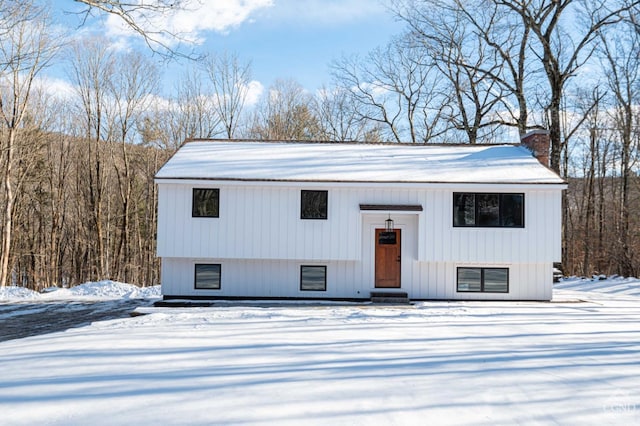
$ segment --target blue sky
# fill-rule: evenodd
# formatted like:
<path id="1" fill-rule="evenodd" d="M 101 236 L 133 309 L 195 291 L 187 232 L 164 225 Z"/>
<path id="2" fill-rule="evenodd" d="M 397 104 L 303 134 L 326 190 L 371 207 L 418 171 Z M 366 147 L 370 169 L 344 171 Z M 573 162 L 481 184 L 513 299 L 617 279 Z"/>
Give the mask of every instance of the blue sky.
<path id="1" fill-rule="evenodd" d="M 258 81 L 266 88 L 278 78 L 292 78 L 312 92 L 330 81 L 329 62 L 343 55 L 364 55 L 376 47 L 387 43 L 393 35 L 402 32 L 402 24 L 397 22 L 387 7 L 388 0 L 191 0 L 201 3 L 201 7 L 158 21 L 157 25 L 163 28 L 171 28 L 194 40 L 196 49 L 203 52 L 235 52 L 244 61 L 251 61 L 254 79 Z M 81 6 L 69 0 L 53 0 L 56 22 L 82 33 L 94 31 L 110 35 L 113 44 L 125 48 L 142 45 L 139 37 L 131 34 L 115 18 L 102 16 L 87 21 L 81 28 L 77 29 L 80 21 L 78 16 L 61 12 L 78 11 Z M 169 66 L 165 79 L 169 80 L 180 74 L 181 70 L 193 65 L 186 60 Z"/>

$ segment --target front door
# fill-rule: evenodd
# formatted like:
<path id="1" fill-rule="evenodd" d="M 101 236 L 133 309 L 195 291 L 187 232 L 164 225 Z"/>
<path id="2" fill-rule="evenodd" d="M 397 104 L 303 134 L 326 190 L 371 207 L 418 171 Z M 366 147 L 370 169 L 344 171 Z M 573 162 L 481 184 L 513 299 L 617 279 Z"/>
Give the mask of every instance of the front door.
<path id="1" fill-rule="evenodd" d="M 400 276 L 401 264 L 401 231 L 397 229 L 387 233 L 385 229 L 375 229 L 375 288 L 401 288 Z"/>

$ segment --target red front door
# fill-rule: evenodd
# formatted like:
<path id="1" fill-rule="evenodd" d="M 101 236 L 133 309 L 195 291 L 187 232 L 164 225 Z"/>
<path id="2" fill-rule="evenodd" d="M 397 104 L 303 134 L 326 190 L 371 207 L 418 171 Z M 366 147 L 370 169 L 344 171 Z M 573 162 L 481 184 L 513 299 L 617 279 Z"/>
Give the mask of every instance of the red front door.
<path id="1" fill-rule="evenodd" d="M 401 231 L 398 229 L 387 233 L 385 229 L 375 229 L 375 288 L 401 288 L 400 274 L 401 268 Z"/>

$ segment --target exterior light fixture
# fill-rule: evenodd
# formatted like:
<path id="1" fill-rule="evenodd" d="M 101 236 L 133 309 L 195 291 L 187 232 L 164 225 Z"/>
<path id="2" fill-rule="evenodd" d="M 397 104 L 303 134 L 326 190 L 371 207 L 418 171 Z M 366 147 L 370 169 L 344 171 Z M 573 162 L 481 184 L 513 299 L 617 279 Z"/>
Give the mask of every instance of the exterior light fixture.
<path id="1" fill-rule="evenodd" d="M 388 232 L 393 232 L 394 230 L 394 222 L 390 217 L 390 213 L 388 219 L 385 220 L 385 231 Z"/>

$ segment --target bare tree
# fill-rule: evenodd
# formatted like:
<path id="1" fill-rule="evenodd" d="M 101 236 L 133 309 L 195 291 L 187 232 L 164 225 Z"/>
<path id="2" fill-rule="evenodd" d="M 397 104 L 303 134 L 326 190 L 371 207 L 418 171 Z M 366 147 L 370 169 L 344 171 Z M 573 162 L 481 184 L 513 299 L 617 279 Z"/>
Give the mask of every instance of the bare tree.
<path id="1" fill-rule="evenodd" d="M 376 122 L 385 129 L 383 139 L 398 141 L 403 139 L 399 128 L 401 119 L 401 111 L 390 109 L 396 106 L 389 92 L 384 88 L 379 87 L 377 78 L 374 72 L 361 62 L 359 58 L 344 58 L 339 62 L 333 64 L 333 74 L 341 88 L 350 93 L 354 101 L 353 104 L 360 120 Z"/>
<path id="2" fill-rule="evenodd" d="M 607 76 L 608 87 L 613 98 L 612 120 L 620 142 L 620 174 L 621 178 L 619 231 L 617 236 L 619 252 L 615 254 L 620 266 L 620 273 L 629 276 L 637 273 L 633 251 L 631 247 L 633 237 L 638 238 L 640 234 L 632 235 L 631 220 L 631 190 L 630 186 L 633 180 L 634 152 L 637 153 L 639 148 L 640 122 L 640 113 L 637 109 L 640 97 L 640 32 L 635 32 L 631 31 L 621 31 L 613 37 L 606 37 L 600 33 L 598 52 Z"/>
<path id="3" fill-rule="evenodd" d="M 425 44 L 437 67 L 449 82 L 454 96 L 456 107 L 448 117 L 448 121 L 458 130 L 465 133 L 468 143 L 474 144 L 481 141 L 490 140 L 503 122 L 497 114 L 496 106 L 503 104 L 505 96 L 501 87 L 495 80 L 486 78 L 487 72 L 478 71 L 482 65 L 489 68 L 489 73 L 500 74 L 501 64 L 493 58 L 487 59 L 491 52 L 486 52 L 485 45 L 477 41 L 471 49 L 467 45 L 466 39 L 475 38 L 459 25 L 448 28 L 446 25 L 440 29 L 438 34 L 431 35 L 423 38 L 429 41 Z M 467 51 L 473 49 L 473 55 Z"/>
<path id="4" fill-rule="evenodd" d="M 0 138 L 2 158 L 2 179 L 4 207 L 2 218 L 2 244 L 0 248 L 0 286 L 5 286 L 8 282 L 13 230 L 16 199 L 21 189 L 24 177 L 29 168 L 30 157 L 27 152 L 21 150 L 26 140 L 20 139 L 27 126 L 25 122 L 29 111 L 29 103 L 35 78 L 42 69 L 47 66 L 59 47 L 59 42 L 50 26 L 48 14 L 31 4 L 25 4 L 23 9 L 18 9 L 14 25 L 10 26 L 0 40 L 0 64 L 5 64 L 0 71 Z M 22 158 L 18 157 L 19 152 L 27 156 Z"/>
<path id="5" fill-rule="evenodd" d="M 78 209 L 88 208 L 88 212 L 84 213 L 91 222 L 82 227 L 83 238 L 92 249 L 90 259 L 95 268 L 87 279 L 103 278 L 109 276 L 108 268 L 107 231 L 103 218 L 106 206 L 108 163 L 103 142 L 112 138 L 111 134 L 115 129 L 109 125 L 107 111 L 109 100 L 109 82 L 116 69 L 114 54 L 103 40 L 97 39 L 87 39 L 73 46 L 70 67 L 70 76 L 75 88 L 78 101 L 77 109 L 81 122 L 79 136 L 87 148 L 79 159 L 81 169 L 87 174 L 77 175 L 78 183 L 84 202 Z"/>
<path id="6" fill-rule="evenodd" d="M 212 57 L 205 62 L 205 69 L 213 88 L 213 109 L 217 112 L 218 116 L 224 127 L 226 137 L 230 139 L 234 137 L 236 133 L 241 115 L 246 101 L 250 86 L 251 70 L 249 63 L 241 63 L 236 54 L 229 54 L 225 52 L 221 55 Z"/>
<path id="7" fill-rule="evenodd" d="M 520 117 L 526 117 L 526 105 L 523 114 L 518 114 L 518 107 L 512 105 L 510 99 L 517 82 L 511 82 L 512 73 L 517 78 L 520 71 L 516 69 L 514 54 L 515 35 L 508 34 L 506 42 L 497 43 L 493 41 L 504 28 L 498 24 L 498 12 L 487 6 L 484 1 L 471 2 L 427 0 L 423 1 L 401 0 L 394 3 L 397 16 L 408 24 L 407 40 L 414 48 L 422 50 L 429 62 L 422 65 L 436 69 L 441 81 L 440 87 L 445 86 L 452 99 L 443 116 L 449 124 L 465 137 L 468 143 L 484 142 L 494 140 L 504 126 L 519 126 Z M 482 14 L 477 13 L 477 9 L 484 9 Z M 451 133 L 448 138 L 456 138 Z"/>
<path id="8" fill-rule="evenodd" d="M 396 141 L 426 142 L 447 132 L 447 126 L 443 124 L 446 111 L 450 109 L 450 96 L 442 85 L 434 64 L 423 49 L 417 49 L 406 43 L 403 38 L 393 39 L 385 48 L 376 49 L 363 60 L 356 58 L 344 58 L 332 65 L 334 77 L 341 88 L 351 93 L 355 109 L 362 120 L 378 123 L 387 133 L 386 139 Z"/>
<path id="9" fill-rule="evenodd" d="M 41 14 L 42 9 L 34 7 L 33 0 L 0 0 L 0 37 L 6 37 L 12 29 L 13 29 L 17 26 L 36 18 Z M 0 66 L 7 66 L 7 63 L 0 63 Z"/>
<path id="10" fill-rule="evenodd" d="M 580 173 L 584 178 L 579 181 L 572 181 L 571 201 L 568 196 L 564 199 L 569 208 L 564 216 L 564 229 L 571 232 L 565 232 L 563 240 L 566 257 L 562 264 L 573 270 L 578 269 L 584 276 L 588 276 L 592 271 L 593 260 L 603 248 L 601 244 L 595 243 L 601 234 L 598 229 L 596 216 L 598 200 L 602 204 L 599 188 L 599 182 L 605 177 L 598 172 L 604 169 L 599 163 L 603 160 L 602 151 L 606 139 L 606 135 L 601 128 L 603 111 L 605 107 L 602 101 L 603 97 L 598 87 L 590 92 L 583 90 L 576 96 L 578 105 L 576 110 L 582 113 L 585 118 L 583 123 L 585 136 L 575 138 L 579 141 L 583 139 L 582 145 L 579 149 L 580 154 L 575 156 L 581 158 Z"/>
<path id="11" fill-rule="evenodd" d="M 63 103 L 55 99 L 44 90 L 35 89 L 30 97 L 28 118 L 24 121 L 29 124 L 21 129 L 20 139 L 24 142 L 17 154 L 29 167 L 20 167 L 22 174 L 20 190 L 17 194 L 15 206 L 15 238 L 13 238 L 11 268 L 13 279 L 20 284 L 38 290 L 48 286 L 60 284 L 66 271 L 63 264 L 64 251 L 68 241 L 65 229 L 68 225 L 69 197 L 68 186 L 72 163 L 71 146 L 64 134 L 59 131 L 66 128 L 64 122 L 71 115 Z M 58 131 L 51 133 L 46 130 L 54 128 Z"/>
<path id="12" fill-rule="evenodd" d="M 178 147 L 185 139 L 196 138 L 209 138 L 223 133 L 220 127 L 221 121 L 216 111 L 213 98 L 206 87 L 201 75 L 194 70 L 188 70 L 178 82 L 176 95 L 172 98 L 165 112 L 168 118 L 163 126 L 171 141 L 171 147 Z"/>
<path id="13" fill-rule="evenodd" d="M 182 41 L 181 35 L 173 33 L 153 23 L 158 17 L 165 16 L 198 4 L 198 0 L 161 0 L 139 1 L 101 0 L 73 0 L 87 7 L 79 14 L 84 15 L 85 20 L 95 11 L 117 16 L 128 27 L 143 38 L 148 47 L 155 52 L 167 57 L 176 55 L 184 56 L 164 40 Z"/>
<path id="14" fill-rule="evenodd" d="M 363 119 L 357 111 L 354 98 L 349 91 L 342 87 L 334 87 L 332 88 L 322 88 L 316 96 L 313 103 L 315 114 L 318 118 L 321 131 L 321 139 L 329 141 L 360 141 L 379 142 L 381 129 L 377 123 L 369 120 Z"/>
<path id="15" fill-rule="evenodd" d="M 137 127 L 150 103 L 158 85 L 159 77 L 156 69 L 151 62 L 134 53 L 118 55 L 116 59 L 116 66 L 119 72 L 113 75 L 109 81 L 110 95 L 113 106 L 110 111 L 110 123 L 116 129 L 115 133 L 117 145 L 109 145 L 119 147 L 119 152 L 117 156 L 112 152 L 112 160 L 116 173 L 121 208 L 119 231 L 113 251 L 113 274 L 126 282 L 133 278 L 132 265 L 136 261 L 132 257 L 131 233 L 132 207 L 132 195 L 135 178 L 130 159 L 130 146 L 136 143 Z"/>
<path id="16" fill-rule="evenodd" d="M 68 245 L 69 229 L 68 220 L 73 198 L 70 190 L 74 163 L 74 151 L 70 138 L 63 133 L 70 128 L 72 120 L 70 106 L 62 102 L 55 102 L 47 105 L 51 116 L 50 120 L 54 122 L 42 126 L 43 129 L 54 128 L 59 132 L 48 134 L 50 139 L 46 145 L 45 158 L 48 164 L 45 168 L 44 185 L 49 195 L 49 200 L 45 204 L 44 209 L 48 214 L 50 223 L 48 235 L 49 239 L 42 257 L 45 262 L 44 266 L 45 286 L 61 285 L 69 275 L 71 271 L 65 269 L 65 250 Z"/>
<path id="17" fill-rule="evenodd" d="M 561 153 L 566 147 L 562 138 L 562 126 L 561 113 L 562 101 L 567 83 L 591 57 L 596 46 L 594 42 L 600 34 L 613 25 L 623 21 L 626 13 L 639 5 L 640 1 L 590 0 L 586 1 L 568 0 L 532 2 L 523 0 L 494 0 L 497 5 L 520 16 L 523 26 L 530 29 L 535 42 L 531 44 L 531 48 L 545 70 L 549 92 L 549 98 L 546 106 L 549 118 L 549 127 L 551 142 L 551 167 L 559 173 L 561 169 Z M 573 13 L 572 19 L 581 25 L 563 25 L 563 17 Z"/>
<path id="18" fill-rule="evenodd" d="M 304 90 L 300 84 L 292 80 L 277 80 L 269 89 L 254 114 L 254 122 L 250 132 L 251 136 L 261 139 L 270 140 L 309 140 L 318 139 L 320 135 L 318 119 L 314 114 L 311 107 L 313 101 L 311 96 Z"/>
<path id="19" fill-rule="evenodd" d="M 438 62 L 455 65 L 454 72 L 446 72 L 457 85 L 460 67 L 475 71 L 472 75 L 466 72 L 467 81 L 494 81 L 505 91 L 500 102 L 515 122 L 502 120 L 504 124 L 516 125 L 521 135 L 528 126 L 529 113 L 528 100 L 542 95 L 552 142 L 551 167 L 560 173 L 562 151 L 566 147 L 562 134 L 562 105 L 567 83 L 592 56 L 597 36 L 615 24 L 622 22 L 640 1 L 624 0 L 605 1 L 601 0 L 480 0 L 471 2 L 458 0 L 397 0 L 395 4 L 398 15 L 407 22 L 416 35 L 426 41 L 449 40 L 449 47 L 441 51 L 445 53 Z M 544 94 L 535 94 L 537 81 L 531 81 L 539 68 L 543 69 L 547 88 Z M 462 51 L 458 47 L 469 40 L 479 43 L 469 51 Z M 517 104 L 513 108 L 505 101 L 514 96 Z M 472 125 L 475 120 L 465 119 L 462 125 Z M 474 100 L 480 99 L 472 94 Z"/>
<path id="20" fill-rule="evenodd" d="M 461 17 L 468 24 L 469 28 L 477 37 L 478 42 L 483 44 L 484 58 L 475 62 L 460 63 L 456 64 L 471 69 L 484 79 L 497 83 L 505 91 L 504 95 L 499 101 L 504 107 L 502 111 L 497 111 L 499 116 L 504 116 L 499 124 L 509 126 L 516 126 L 521 136 L 525 134 L 529 127 L 529 110 L 525 88 L 525 82 L 535 80 L 537 73 L 536 69 L 530 65 L 527 54 L 531 29 L 526 26 L 519 25 L 517 18 L 501 9 L 495 2 L 484 0 L 474 2 L 455 0 L 452 4 Z M 510 102 L 511 97 L 515 99 L 515 105 Z M 478 9 L 483 9 L 483 13 L 477 13 Z"/>

